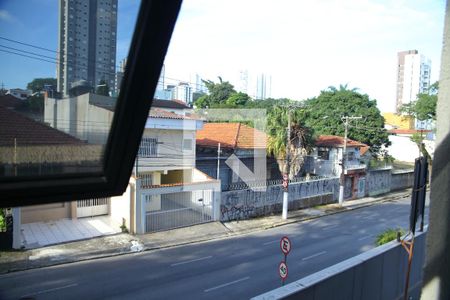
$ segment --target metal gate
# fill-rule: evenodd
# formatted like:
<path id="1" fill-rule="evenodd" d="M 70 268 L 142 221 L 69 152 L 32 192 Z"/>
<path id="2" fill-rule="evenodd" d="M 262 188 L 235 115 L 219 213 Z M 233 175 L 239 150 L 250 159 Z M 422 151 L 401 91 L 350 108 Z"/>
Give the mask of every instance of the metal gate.
<path id="1" fill-rule="evenodd" d="M 146 205 L 146 232 L 152 232 L 166 230 L 209 222 L 213 220 L 213 190 L 201 190 L 199 191 L 182 192 L 158 195 L 143 195 Z"/>
<path id="2" fill-rule="evenodd" d="M 96 199 L 82 200 L 78 200 L 77 203 L 77 216 L 78 218 L 83 217 L 89 217 L 108 214 L 108 206 L 109 198 L 94 198 Z"/>

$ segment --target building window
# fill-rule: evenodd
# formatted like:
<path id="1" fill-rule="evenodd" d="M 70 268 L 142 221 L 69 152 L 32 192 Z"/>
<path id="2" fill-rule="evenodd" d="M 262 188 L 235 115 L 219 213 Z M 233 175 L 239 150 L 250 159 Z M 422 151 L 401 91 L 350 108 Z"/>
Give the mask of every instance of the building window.
<path id="1" fill-rule="evenodd" d="M 329 149 L 327 148 L 318 148 L 318 158 L 321 159 L 325 160 L 329 160 Z"/>
<path id="2" fill-rule="evenodd" d="M 349 161 L 351 161 L 355 159 L 355 153 L 352 151 L 348 152 L 347 151 L 347 156 L 346 160 Z"/>
<path id="3" fill-rule="evenodd" d="M 192 139 L 183 139 L 183 150 L 192 150 Z"/>
<path id="4" fill-rule="evenodd" d="M 139 148 L 138 155 L 141 157 L 156 157 L 157 155 L 157 147 L 158 143 L 156 138 L 148 138 L 144 137 L 141 139 L 141 143 Z"/>

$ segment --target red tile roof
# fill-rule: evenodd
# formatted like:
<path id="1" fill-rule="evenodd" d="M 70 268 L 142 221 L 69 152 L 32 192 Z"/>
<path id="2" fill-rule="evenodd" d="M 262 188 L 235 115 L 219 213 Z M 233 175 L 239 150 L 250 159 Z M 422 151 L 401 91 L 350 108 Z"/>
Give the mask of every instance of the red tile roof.
<path id="1" fill-rule="evenodd" d="M 344 137 L 331 135 L 322 135 L 317 138 L 316 142 L 316 146 L 323 147 L 343 147 L 344 145 Z M 350 140 L 352 139 L 347 139 L 347 147 L 368 147 L 367 145 L 358 141 Z"/>
<path id="2" fill-rule="evenodd" d="M 14 145 L 14 139 L 16 139 L 16 143 L 18 146 L 29 145 L 65 145 L 69 144 L 76 145 L 85 144 L 84 142 L 72 136 L 41 123 L 37 122 L 7 108 L 0 106 L 0 146 L 10 146 Z"/>
<path id="3" fill-rule="evenodd" d="M 152 107 L 166 108 L 181 109 L 189 109 L 190 107 L 184 102 L 180 100 L 168 100 L 154 99 L 152 103 Z"/>
<path id="4" fill-rule="evenodd" d="M 387 133 L 396 134 L 402 134 L 411 135 L 417 133 L 429 133 L 433 131 L 429 130 L 425 130 L 407 129 L 392 129 L 387 131 L 389 132 Z"/>
<path id="5" fill-rule="evenodd" d="M 178 114 L 171 112 L 158 108 L 152 107 L 149 114 L 149 117 L 154 118 L 164 118 L 171 119 L 190 120 L 196 120 L 198 119 L 188 116 L 186 116 Z"/>
<path id="6" fill-rule="evenodd" d="M 0 106 L 4 107 L 13 108 L 17 108 L 24 104 L 26 102 L 23 100 L 21 100 L 13 96 L 8 94 L 9 95 L 0 96 Z"/>
<path id="7" fill-rule="evenodd" d="M 258 130 L 244 124 L 238 123 L 205 123 L 203 129 L 198 131 L 196 140 L 197 146 L 206 147 L 212 147 L 216 148 L 220 142 L 222 148 L 239 149 L 266 149 L 267 136 L 266 134 Z"/>

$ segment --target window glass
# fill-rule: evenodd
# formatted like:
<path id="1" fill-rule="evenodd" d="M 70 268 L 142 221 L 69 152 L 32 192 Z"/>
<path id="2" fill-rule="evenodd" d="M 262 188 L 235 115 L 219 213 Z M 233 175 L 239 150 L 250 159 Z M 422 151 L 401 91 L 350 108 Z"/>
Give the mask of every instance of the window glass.
<path id="1" fill-rule="evenodd" d="M 2 66 L 0 73 L 0 180 L 10 177 L 18 177 L 56 175 L 97 172 L 103 171 L 103 157 L 124 70 L 119 66 L 121 61 L 126 60 L 139 4 L 139 1 L 124 1 L 110 0 L 112 5 L 104 6 L 98 1 L 87 1 L 84 7 L 73 1 L 47 1 L 43 2 L 3 1 L 0 5 L 0 59 Z M 99 32 L 100 25 L 109 32 L 109 36 Z M 102 42 L 108 43 L 111 47 L 101 47 Z M 101 11 L 101 19 L 96 17 Z M 88 24 L 81 28 L 79 24 Z"/>

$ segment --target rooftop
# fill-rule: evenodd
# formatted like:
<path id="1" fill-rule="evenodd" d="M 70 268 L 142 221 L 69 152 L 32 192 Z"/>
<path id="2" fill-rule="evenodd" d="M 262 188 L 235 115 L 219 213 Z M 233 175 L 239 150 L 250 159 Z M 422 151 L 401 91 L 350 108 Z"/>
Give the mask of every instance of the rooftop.
<path id="1" fill-rule="evenodd" d="M 13 108 L 15 109 L 22 105 L 25 102 L 9 94 L 6 95 L 2 96 L 0 96 L 0 106 L 9 108 Z"/>
<path id="2" fill-rule="evenodd" d="M 265 149 L 266 145 L 267 135 L 260 131 L 244 124 L 238 123 L 205 123 L 202 130 L 197 131 L 197 137 L 196 142 L 198 146 L 205 147 L 217 147 L 219 142 L 222 148 L 237 149 L 235 148 L 244 149 Z"/>
<path id="3" fill-rule="evenodd" d="M 11 146 L 15 144 L 19 146 L 28 145 L 65 145 L 69 144 L 76 145 L 86 144 L 78 139 L 70 135 L 55 129 L 42 123 L 37 122 L 7 108 L 0 106 L 0 146 Z"/>
<path id="4" fill-rule="evenodd" d="M 316 142 L 316 146 L 323 147 L 343 147 L 344 145 L 344 137 L 332 135 L 322 135 L 317 138 Z M 347 139 L 347 147 L 369 147 L 365 144 L 351 139 Z"/>

